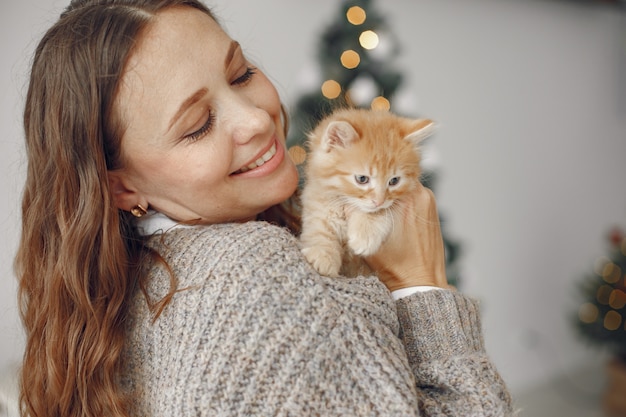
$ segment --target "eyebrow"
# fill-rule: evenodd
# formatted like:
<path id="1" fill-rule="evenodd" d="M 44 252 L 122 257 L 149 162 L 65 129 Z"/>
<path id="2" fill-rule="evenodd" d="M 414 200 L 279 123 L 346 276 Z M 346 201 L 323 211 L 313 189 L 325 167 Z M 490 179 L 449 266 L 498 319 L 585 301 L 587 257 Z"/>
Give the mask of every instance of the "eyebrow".
<path id="1" fill-rule="evenodd" d="M 199 101 L 202 97 L 208 93 L 208 89 L 204 87 L 194 93 L 183 102 L 175 114 L 169 122 L 167 131 L 171 130 L 172 127 L 177 120 L 193 105 Z"/>
<path id="2" fill-rule="evenodd" d="M 167 131 L 171 130 L 172 127 L 177 120 L 193 105 L 199 101 L 202 97 L 208 93 L 208 89 L 204 87 L 195 92 L 183 102 L 177 111 L 169 122 Z M 225 58 L 224 65 L 225 71 L 229 67 L 234 57 L 237 50 L 240 46 L 238 42 L 233 40 L 230 44 Z"/>
<path id="3" fill-rule="evenodd" d="M 230 44 L 225 60 L 224 64 L 224 68 L 227 69 L 229 66 L 234 57 L 235 53 L 240 46 L 238 42 L 233 40 Z"/>

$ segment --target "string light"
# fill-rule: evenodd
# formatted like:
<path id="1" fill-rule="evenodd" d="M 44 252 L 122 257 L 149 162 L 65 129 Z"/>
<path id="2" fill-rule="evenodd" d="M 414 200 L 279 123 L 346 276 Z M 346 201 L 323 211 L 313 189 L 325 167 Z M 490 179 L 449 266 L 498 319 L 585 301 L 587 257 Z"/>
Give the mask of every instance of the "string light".
<path id="1" fill-rule="evenodd" d="M 337 81 L 333 80 L 326 80 L 322 85 L 321 89 L 324 96 L 329 99 L 334 99 L 338 97 L 341 93 L 341 85 Z"/>
<path id="2" fill-rule="evenodd" d="M 355 26 L 360 25 L 364 23 L 366 19 L 366 13 L 361 7 L 357 6 L 353 6 L 348 9 L 346 15 L 348 21 Z"/>
<path id="3" fill-rule="evenodd" d="M 389 111 L 390 109 L 390 104 L 389 100 L 382 96 L 378 96 L 372 100 L 371 105 L 372 110 Z"/>
<path id="4" fill-rule="evenodd" d="M 353 69 L 357 67 L 360 63 L 360 57 L 358 53 L 353 50 L 347 50 L 342 53 L 341 58 L 341 62 L 344 67 L 348 69 Z"/>
<path id="5" fill-rule="evenodd" d="M 294 164 L 299 165 L 303 164 L 306 160 L 307 156 L 307 154 L 304 148 L 300 146 L 296 145 L 289 148 L 288 153 L 291 159 L 294 163 Z"/>
<path id="6" fill-rule="evenodd" d="M 369 50 L 373 49 L 377 47 L 379 43 L 379 37 L 375 32 L 371 30 L 366 31 L 362 32 L 359 38 L 360 45 L 365 49 Z"/>

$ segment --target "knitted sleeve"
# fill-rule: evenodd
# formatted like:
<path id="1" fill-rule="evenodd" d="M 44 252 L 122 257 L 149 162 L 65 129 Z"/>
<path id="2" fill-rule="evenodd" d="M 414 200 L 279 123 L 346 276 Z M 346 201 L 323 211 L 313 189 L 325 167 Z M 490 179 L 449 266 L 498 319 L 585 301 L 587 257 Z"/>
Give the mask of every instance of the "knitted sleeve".
<path id="1" fill-rule="evenodd" d="M 429 415 L 498 415 L 507 399 L 502 385 L 502 400 L 493 406 L 493 412 L 478 413 L 476 393 L 455 382 L 459 375 L 471 375 L 493 389 L 500 383 L 496 373 L 483 373 L 489 364 L 484 355 L 476 317 L 454 321 L 438 310 L 469 302 L 459 295 L 447 303 L 417 298 L 394 303 L 388 291 L 375 277 L 351 279 L 332 279 L 319 276 L 304 260 L 293 237 L 284 230 L 259 222 L 174 230 L 151 240 L 151 246 L 161 254 L 178 280 L 179 291 L 155 322 L 141 293 L 135 297 L 128 319 L 128 341 L 124 354 L 126 362 L 122 381 L 133 401 L 133 415 L 188 416 L 271 415 L 276 416 L 406 416 Z M 157 299 L 165 294 L 170 285 L 168 270 L 157 263 L 148 264 L 149 278 L 147 290 L 151 298 Z M 433 315 L 449 321 L 423 327 L 429 320 L 417 310 L 431 307 Z M 467 339 L 460 342 L 455 339 L 462 333 Z M 448 335 L 442 327 L 454 327 Z M 489 399 L 481 404 L 488 411 Z M 462 348 L 463 342 L 476 350 Z"/>
<path id="2" fill-rule="evenodd" d="M 425 416 L 513 416 L 512 400 L 504 382 L 485 352 L 482 334 L 479 306 L 475 300 L 470 299 L 455 291 L 439 290 L 437 291 L 419 292 L 397 301 L 397 312 L 401 329 L 400 334 L 411 367 L 419 387 L 419 409 Z"/>

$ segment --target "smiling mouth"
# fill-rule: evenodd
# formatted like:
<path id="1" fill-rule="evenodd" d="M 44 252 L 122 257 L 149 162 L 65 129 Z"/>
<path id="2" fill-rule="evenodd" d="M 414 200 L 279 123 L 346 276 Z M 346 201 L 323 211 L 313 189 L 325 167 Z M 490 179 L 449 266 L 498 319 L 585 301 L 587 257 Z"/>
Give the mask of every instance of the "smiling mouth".
<path id="1" fill-rule="evenodd" d="M 274 143 L 269 150 L 255 161 L 233 173 L 232 175 L 243 173 L 259 167 L 266 163 L 268 161 L 273 158 L 276 153 L 277 148 L 276 147 L 276 143 Z"/>

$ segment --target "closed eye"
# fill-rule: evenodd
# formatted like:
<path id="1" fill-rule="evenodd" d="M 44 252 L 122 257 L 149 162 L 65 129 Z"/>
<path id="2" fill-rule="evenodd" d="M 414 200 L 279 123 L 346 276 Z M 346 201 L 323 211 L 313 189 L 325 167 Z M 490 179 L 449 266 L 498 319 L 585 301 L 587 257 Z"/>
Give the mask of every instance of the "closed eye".
<path id="1" fill-rule="evenodd" d="M 253 77 L 257 72 L 257 69 L 254 67 L 247 67 L 246 70 L 243 75 L 242 75 L 236 79 L 232 82 L 232 85 L 244 85 L 248 83 Z"/>
<path id="2" fill-rule="evenodd" d="M 215 120 L 215 116 L 213 111 L 209 110 L 206 122 L 198 130 L 194 132 L 184 136 L 184 140 L 185 139 L 191 142 L 194 142 L 198 140 L 208 133 L 211 129 Z"/>
<path id="3" fill-rule="evenodd" d="M 196 141 L 201 138 L 210 131 L 212 127 L 215 120 L 215 116 L 213 112 L 209 111 L 206 121 L 201 128 L 194 132 L 183 137 L 192 142 Z M 253 67 L 246 67 L 246 70 L 243 75 L 234 80 L 231 84 L 234 85 L 244 85 L 248 83 L 253 77 L 257 73 L 257 69 Z"/>

